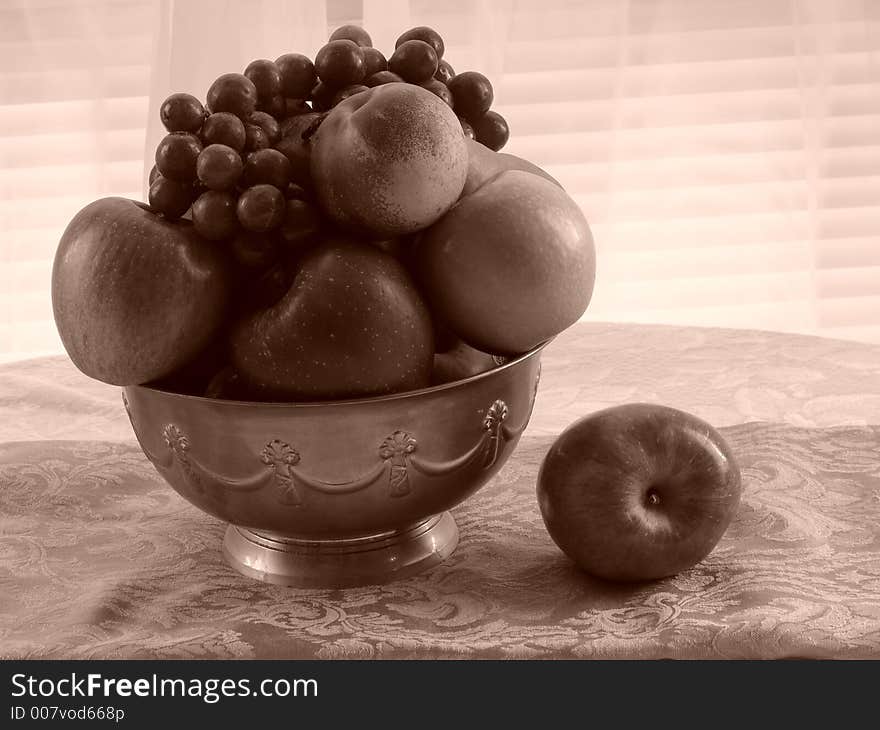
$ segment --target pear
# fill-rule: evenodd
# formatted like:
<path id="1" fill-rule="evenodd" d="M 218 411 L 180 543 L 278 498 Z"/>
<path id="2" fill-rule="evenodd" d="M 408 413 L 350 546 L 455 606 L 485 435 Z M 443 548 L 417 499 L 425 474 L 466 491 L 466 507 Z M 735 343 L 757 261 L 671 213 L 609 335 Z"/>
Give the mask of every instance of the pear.
<path id="1" fill-rule="evenodd" d="M 434 347 L 430 313 L 406 270 L 393 256 L 372 245 L 342 236 L 324 241 L 303 257 L 289 290 L 275 305 L 250 315 L 234 327 L 231 338 L 231 363 L 243 386 L 257 400 L 331 400 L 388 394 L 424 387 L 430 384 Z"/>

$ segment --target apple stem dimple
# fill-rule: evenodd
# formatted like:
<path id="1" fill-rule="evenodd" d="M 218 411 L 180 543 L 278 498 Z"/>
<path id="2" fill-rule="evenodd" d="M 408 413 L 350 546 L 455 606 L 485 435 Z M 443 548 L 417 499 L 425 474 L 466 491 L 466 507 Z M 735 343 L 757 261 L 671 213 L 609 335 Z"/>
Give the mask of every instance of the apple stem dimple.
<path id="1" fill-rule="evenodd" d="M 658 506 L 660 503 L 660 496 L 658 491 L 652 486 L 646 493 L 646 501 L 649 506 Z"/>

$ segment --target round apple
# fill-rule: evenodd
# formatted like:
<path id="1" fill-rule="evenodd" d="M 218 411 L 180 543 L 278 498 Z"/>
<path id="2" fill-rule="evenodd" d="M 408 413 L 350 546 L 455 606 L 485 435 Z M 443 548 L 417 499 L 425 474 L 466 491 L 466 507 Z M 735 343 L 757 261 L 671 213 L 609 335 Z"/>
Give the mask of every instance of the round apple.
<path id="1" fill-rule="evenodd" d="M 730 447 L 713 426 L 686 412 L 659 405 L 638 403 L 608 408 L 576 421 L 556 439 L 543 461 L 538 478 L 537 491 L 539 507 L 549 533 L 561 550 L 585 571 L 600 578 L 618 581 L 635 581 L 659 579 L 688 569 L 706 557 L 719 541 L 732 519 L 741 496 L 741 476 Z"/>
<path id="2" fill-rule="evenodd" d="M 168 375 L 192 359 L 211 341 L 224 321 L 229 292 L 225 255 L 220 248 L 197 235 L 190 221 L 168 222 L 144 205 L 128 199 L 112 197 L 97 200 L 79 211 L 67 226 L 56 252 L 52 274 L 52 300 L 55 320 L 62 341 L 72 361 L 86 375 L 114 385 L 141 384 Z"/>
<path id="3" fill-rule="evenodd" d="M 480 351 L 499 354 L 522 353 L 556 335 L 580 318 L 591 299 L 595 274 L 595 250 L 589 226 L 579 207 L 559 186 L 535 173 L 508 168 L 459 201 L 444 217 L 419 236 L 414 253 L 415 270 L 433 309 L 461 339 Z"/>

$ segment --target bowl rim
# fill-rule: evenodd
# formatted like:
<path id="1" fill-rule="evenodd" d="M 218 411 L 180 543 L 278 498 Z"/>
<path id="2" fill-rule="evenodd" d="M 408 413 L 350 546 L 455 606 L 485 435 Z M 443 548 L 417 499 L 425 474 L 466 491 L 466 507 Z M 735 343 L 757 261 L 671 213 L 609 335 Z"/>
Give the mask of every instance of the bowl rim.
<path id="1" fill-rule="evenodd" d="M 385 402 L 410 399 L 458 388 L 477 381 L 491 377 L 536 355 L 555 339 L 555 336 L 540 343 L 528 351 L 517 356 L 505 364 L 463 379 L 403 392 L 361 398 L 317 401 L 255 401 L 215 398 L 181 393 L 145 384 L 138 384 L 123 386 L 124 390 L 132 389 L 158 393 L 185 400 L 234 407 L 310 408 L 337 406 L 360 405 L 378 402 Z"/>

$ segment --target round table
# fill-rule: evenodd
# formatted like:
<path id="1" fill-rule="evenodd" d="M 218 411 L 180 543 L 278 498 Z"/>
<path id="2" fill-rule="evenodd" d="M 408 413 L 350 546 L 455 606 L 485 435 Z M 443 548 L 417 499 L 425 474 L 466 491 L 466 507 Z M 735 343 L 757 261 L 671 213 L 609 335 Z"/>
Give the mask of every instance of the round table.
<path id="1" fill-rule="evenodd" d="M 392 584 L 342 590 L 290 589 L 251 581 L 226 566 L 219 549 L 225 526 L 186 503 L 162 481 L 135 443 L 117 388 L 87 379 L 62 356 L 0 366 L 0 657 L 7 658 L 370 658 L 659 658 L 880 657 L 880 346 L 770 332 L 582 322 L 561 335 L 545 351 L 541 384 L 532 421 L 513 456 L 492 482 L 455 510 L 462 541 L 449 561 L 420 575 Z M 744 497 L 732 525 L 711 555 L 693 569 L 661 581 L 632 585 L 606 584 L 582 574 L 558 551 L 543 527 L 533 489 L 540 462 L 556 435 L 575 419 L 604 406 L 637 401 L 662 403 L 694 413 L 719 427 L 732 446 L 743 471 Z"/>

